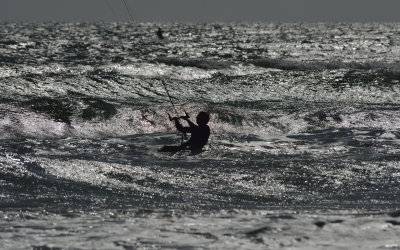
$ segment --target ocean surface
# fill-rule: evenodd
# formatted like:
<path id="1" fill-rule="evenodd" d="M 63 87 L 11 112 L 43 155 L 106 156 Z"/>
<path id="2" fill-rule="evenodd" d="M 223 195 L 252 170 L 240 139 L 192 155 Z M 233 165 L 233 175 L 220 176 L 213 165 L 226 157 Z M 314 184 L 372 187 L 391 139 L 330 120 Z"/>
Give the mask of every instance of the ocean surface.
<path id="1" fill-rule="evenodd" d="M 314 249 L 400 249 L 400 23 L 72 23 L 51 22 L 47 23 L 0 23 L 0 249 Z M 190 113 L 193 121 L 199 111 L 209 112 L 211 133 L 209 143 L 200 154 L 184 151 L 174 154 L 158 152 L 163 145 L 179 145 L 182 138 L 168 117 Z M 173 110 L 162 81 L 164 81 L 179 114 Z M 165 39 L 159 41 L 155 34 L 159 26 L 164 30 Z"/>

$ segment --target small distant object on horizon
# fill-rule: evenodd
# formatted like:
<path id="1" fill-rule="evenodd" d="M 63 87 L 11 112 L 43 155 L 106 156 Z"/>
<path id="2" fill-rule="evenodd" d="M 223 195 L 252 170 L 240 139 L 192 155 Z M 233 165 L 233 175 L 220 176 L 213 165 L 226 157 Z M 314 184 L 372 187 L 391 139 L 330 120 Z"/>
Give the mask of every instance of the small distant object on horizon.
<path id="1" fill-rule="evenodd" d="M 157 32 L 156 33 L 159 39 L 164 39 L 163 32 L 161 28 L 159 27 Z"/>

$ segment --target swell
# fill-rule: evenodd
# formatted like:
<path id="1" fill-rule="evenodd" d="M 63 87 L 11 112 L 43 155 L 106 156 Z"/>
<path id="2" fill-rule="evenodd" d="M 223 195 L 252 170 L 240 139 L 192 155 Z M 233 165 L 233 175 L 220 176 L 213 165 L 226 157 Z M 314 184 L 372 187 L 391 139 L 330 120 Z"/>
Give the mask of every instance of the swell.
<path id="1" fill-rule="evenodd" d="M 139 200 L 140 194 L 132 190 L 124 190 L 123 186 L 116 189 L 112 189 L 103 185 L 99 185 L 87 181 L 73 179 L 59 175 L 52 174 L 46 165 L 39 161 L 29 160 L 20 151 L 16 151 L 20 158 L 11 158 L 8 154 L 5 158 L 0 154 L 0 159 L 4 164 L 0 172 L 2 195 L 0 198 L 0 208 L 3 209 L 33 209 L 37 208 L 49 210 L 49 212 L 76 209 L 92 209 L 99 206 L 108 207 L 121 207 L 121 200 L 129 200 L 133 203 L 132 199 Z M 18 146 L 18 143 L 13 142 L 9 142 L 9 146 Z M 24 147 L 30 143 L 25 141 Z M 108 202 L 100 202 L 106 198 Z M 54 166 L 58 162 L 52 162 Z M 128 202 L 122 205 L 130 204 Z"/>
<path id="2" fill-rule="evenodd" d="M 2 104 L 0 116 L 0 130 L 1 138 L 18 138 L 22 137 L 35 138 L 58 137 L 78 136 L 91 138 L 113 136 L 121 136 L 152 133 L 163 133 L 176 131 L 173 124 L 169 119 L 167 114 L 174 115 L 168 102 L 156 103 L 115 102 L 111 100 L 84 96 L 76 96 L 68 98 L 59 98 L 41 97 L 22 102 L 14 102 Z M 331 101 L 317 102 L 301 101 L 297 99 L 286 100 L 240 100 L 220 102 L 193 102 L 176 105 L 178 110 L 188 112 L 194 122 L 198 111 L 208 111 L 211 116 L 210 125 L 215 134 L 220 138 L 228 134 L 288 134 L 325 129 L 344 128 L 360 128 L 367 127 L 390 130 L 397 128 L 400 105 L 393 103 L 345 103 Z"/>

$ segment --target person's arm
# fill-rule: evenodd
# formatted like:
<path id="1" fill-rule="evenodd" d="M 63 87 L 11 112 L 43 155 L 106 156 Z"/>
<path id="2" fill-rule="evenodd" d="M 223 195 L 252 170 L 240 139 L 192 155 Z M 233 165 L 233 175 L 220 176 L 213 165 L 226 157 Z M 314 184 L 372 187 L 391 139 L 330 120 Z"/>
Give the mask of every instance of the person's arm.
<path id="1" fill-rule="evenodd" d="M 175 122 L 175 127 L 176 125 L 177 130 L 183 133 L 191 132 L 191 128 L 189 127 L 184 127 L 180 124 L 179 119 L 180 118 L 175 118 L 177 117 L 173 118 Z"/>
<path id="2" fill-rule="evenodd" d="M 197 125 L 192 122 L 188 117 L 184 117 L 186 118 L 182 118 L 186 120 L 190 127 L 191 128 L 197 127 Z"/>

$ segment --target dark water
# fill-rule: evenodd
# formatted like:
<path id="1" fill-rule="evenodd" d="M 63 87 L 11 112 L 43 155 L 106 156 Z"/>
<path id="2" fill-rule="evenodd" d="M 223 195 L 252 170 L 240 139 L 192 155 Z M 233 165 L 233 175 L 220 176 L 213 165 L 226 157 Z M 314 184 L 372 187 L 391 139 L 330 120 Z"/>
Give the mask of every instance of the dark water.
<path id="1" fill-rule="evenodd" d="M 69 231 L 73 227 L 61 218 L 73 218 L 77 224 L 86 223 L 93 227 L 115 214 L 115 220 L 144 219 L 150 225 L 157 226 L 161 217 L 178 215 L 185 219 L 194 218 L 194 224 L 201 227 L 203 220 L 210 224 L 210 217 L 204 218 L 204 213 L 216 213 L 222 217 L 236 210 L 241 211 L 232 225 L 240 228 L 240 220 L 247 218 L 251 226 L 263 211 L 299 211 L 315 213 L 330 211 L 384 212 L 398 210 L 400 203 L 400 166 L 398 153 L 400 149 L 400 67 L 400 26 L 396 23 L 273 24 L 267 23 L 154 24 L 104 23 L 2 23 L 0 35 L 0 210 L 5 223 L 2 231 L 21 223 L 20 227 L 33 229 L 29 222 L 21 222 L 21 217 L 37 221 L 45 238 L 52 236 L 44 219 L 49 217 L 65 228 L 72 236 L 58 239 L 57 247 L 78 236 Z M 163 79 L 181 116 L 186 110 L 193 118 L 201 109 L 210 113 L 212 134 L 208 146 L 199 154 L 181 152 L 174 154 L 159 153 L 158 149 L 164 145 L 178 145 L 181 139 L 168 118 L 168 113 L 174 114 L 162 83 Z M 88 238 L 76 243 L 76 248 L 124 248 L 117 239 L 110 246 L 105 239 L 100 245 L 86 245 Z M 32 237 L 19 245 L 14 238 L 7 243 L 9 248 L 23 248 L 39 244 L 42 238 Z M 158 40 L 154 34 L 160 24 L 165 32 L 166 40 Z M 114 223 L 97 232 L 102 237 L 110 230 L 117 233 Z M 204 247 L 203 243 L 191 240 L 187 246 Z"/>

